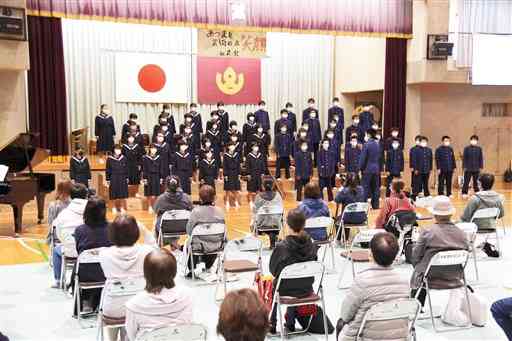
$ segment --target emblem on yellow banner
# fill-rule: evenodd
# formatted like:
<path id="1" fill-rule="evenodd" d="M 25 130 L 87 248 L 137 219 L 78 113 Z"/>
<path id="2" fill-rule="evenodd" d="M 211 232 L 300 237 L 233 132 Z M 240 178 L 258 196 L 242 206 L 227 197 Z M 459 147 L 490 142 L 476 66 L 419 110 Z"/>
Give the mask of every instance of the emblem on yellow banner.
<path id="1" fill-rule="evenodd" d="M 230 95 L 234 95 L 238 93 L 243 88 L 244 84 L 244 73 L 237 74 L 235 70 L 231 67 L 227 67 L 223 73 L 216 73 L 216 84 L 220 91 L 221 91 L 225 94 Z"/>

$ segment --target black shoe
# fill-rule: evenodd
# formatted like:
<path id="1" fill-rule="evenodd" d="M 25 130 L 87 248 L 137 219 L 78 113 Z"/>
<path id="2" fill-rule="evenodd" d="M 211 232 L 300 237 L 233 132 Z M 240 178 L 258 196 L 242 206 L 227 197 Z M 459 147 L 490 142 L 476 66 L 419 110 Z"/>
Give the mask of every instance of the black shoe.
<path id="1" fill-rule="evenodd" d="M 270 334 L 274 335 L 277 334 L 276 325 L 272 324 L 271 323 L 269 330 L 269 334 Z"/>
<path id="2" fill-rule="evenodd" d="M 497 258 L 499 257 L 499 253 L 494 245 L 491 244 L 487 242 L 486 241 L 483 247 L 483 251 L 487 254 L 486 255 L 490 257 Z"/>
<path id="3" fill-rule="evenodd" d="M 285 323 L 285 327 L 287 331 L 288 332 L 292 333 L 295 332 L 296 328 L 295 330 L 295 324 L 290 323 L 289 325 L 289 323 Z"/>
<path id="4" fill-rule="evenodd" d="M 271 234 L 269 235 L 270 243 L 270 248 L 273 249 L 274 249 L 276 242 L 277 236 L 275 234 Z"/>

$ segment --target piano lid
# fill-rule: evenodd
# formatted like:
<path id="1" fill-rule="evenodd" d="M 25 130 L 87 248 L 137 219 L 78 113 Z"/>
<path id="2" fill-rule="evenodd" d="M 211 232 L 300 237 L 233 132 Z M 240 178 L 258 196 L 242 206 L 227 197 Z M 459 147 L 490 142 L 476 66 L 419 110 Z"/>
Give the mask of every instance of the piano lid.
<path id="1" fill-rule="evenodd" d="M 50 155 L 50 151 L 45 149 L 39 148 L 34 146 L 35 139 L 39 136 L 39 134 L 29 133 L 20 133 L 3 146 L 0 149 L 0 164 L 8 165 L 10 173 L 18 173 L 26 171 L 29 167 L 29 163 L 32 168 L 45 160 Z"/>

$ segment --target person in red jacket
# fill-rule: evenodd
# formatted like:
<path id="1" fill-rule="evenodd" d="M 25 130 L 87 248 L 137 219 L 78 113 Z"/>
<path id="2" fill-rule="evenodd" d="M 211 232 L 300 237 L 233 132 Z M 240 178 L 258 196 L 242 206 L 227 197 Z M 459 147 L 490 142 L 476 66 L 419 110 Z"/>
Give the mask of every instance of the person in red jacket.
<path id="1" fill-rule="evenodd" d="M 400 211 L 414 211 L 415 208 L 405 194 L 404 191 L 405 184 L 403 180 L 399 178 L 394 178 L 391 184 L 391 196 L 385 199 L 383 208 L 380 211 L 375 223 L 375 228 L 383 228 L 386 224 L 389 219 L 395 212 Z"/>

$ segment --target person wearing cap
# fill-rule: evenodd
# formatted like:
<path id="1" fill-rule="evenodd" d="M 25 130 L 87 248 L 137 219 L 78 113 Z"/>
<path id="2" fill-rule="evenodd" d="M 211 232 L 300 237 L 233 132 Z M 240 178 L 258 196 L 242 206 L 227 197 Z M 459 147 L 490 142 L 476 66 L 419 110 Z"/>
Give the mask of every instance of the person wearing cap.
<path id="1" fill-rule="evenodd" d="M 455 209 L 449 197 L 443 196 L 437 196 L 432 201 L 432 206 L 428 209 L 434 216 L 435 224 L 430 227 L 423 229 L 418 239 L 414 244 L 412 251 L 411 262 L 414 267 L 414 271 L 411 280 L 412 296 L 414 297 L 419 289 L 420 291 L 418 298 L 423 307 L 426 296 L 426 291 L 422 286 L 422 281 L 432 257 L 439 252 L 450 250 L 469 250 L 466 234 L 454 224 L 451 220 L 452 215 L 455 214 Z M 456 288 L 461 286 L 463 273 L 464 269 L 456 266 L 447 266 L 430 271 L 429 282 L 429 288 L 438 289 Z"/>

